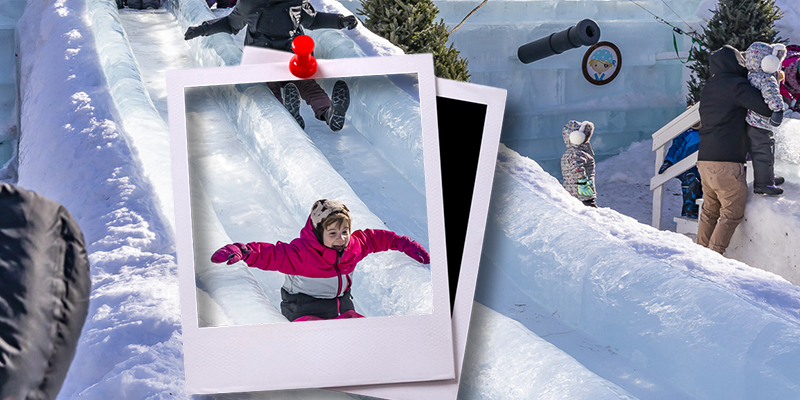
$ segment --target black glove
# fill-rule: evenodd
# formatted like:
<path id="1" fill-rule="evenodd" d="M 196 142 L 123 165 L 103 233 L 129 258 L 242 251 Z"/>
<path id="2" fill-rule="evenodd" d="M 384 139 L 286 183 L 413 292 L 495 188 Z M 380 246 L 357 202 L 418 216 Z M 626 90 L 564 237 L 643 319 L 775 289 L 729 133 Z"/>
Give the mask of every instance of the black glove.
<path id="1" fill-rule="evenodd" d="M 664 161 L 664 162 L 657 173 L 661 174 L 666 171 L 669 167 L 673 165 L 673 163 L 669 161 Z"/>
<path id="2" fill-rule="evenodd" d="M 354 29 L 358 24 L 358 22 L 357 18 L 353 15 L 343 16 L 344 15 L 339 15 L 339 28 L 341 29 L 346 28 L 350 30 Z"/>
<path id="3" fill-rule="evenodd" d="M 193 26 L 188 28 L 184 36 L 184 39 L 188 41 L 189 40 L 193 39 L 199 36 L 205 36 L 205 26 L 201 25 L 199 26 Z"/>
<path id="4" fill-rule="evenodd" d="M 770 118 L 770 125 L 777 127 L 781 124 L 784 115 L 784 111 L 776 111 L 774 112 L 773 112 Z"/>

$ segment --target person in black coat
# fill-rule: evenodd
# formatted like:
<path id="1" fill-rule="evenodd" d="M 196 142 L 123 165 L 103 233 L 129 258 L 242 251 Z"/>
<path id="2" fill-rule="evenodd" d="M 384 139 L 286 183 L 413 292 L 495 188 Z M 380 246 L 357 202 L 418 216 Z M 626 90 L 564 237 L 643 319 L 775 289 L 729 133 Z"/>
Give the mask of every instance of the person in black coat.
<path id="1" fill-rule="evenodd" d="M 75 220 L 63 206 L 38 194 L 0 181 L 0 394 L 0 399 L 55 399 L 61 388 L 73 358 L 88 311 L 91 287 L 90 268 L 83 235 Z"/>
<path id="2" fill-rule="evenodd" d="M 185 34 L 185 40 L 190 40 L 200 36 L 207 36 L 219 33 L 237 34 L 241 29 L 247 27 L 244 45 L 261 47 L 292 52 L 291 45 L 294 38 L 303 34 L 303 29 L 354 29 L 358 23 L 354 15 L 345 16 L 335 13 L 317 12 L 308 0 L 239 0 L 230 14 L 222 18 L 204 22 L 200 25 L 189 27 Z M 343 126 L 345 113 L 349 105 L 349 90 L 344 81 L 336 81 L 331 98 L 324 91 L 314 80 L 303 80 L 292 82 L 277 82 L 268 84 L 272 92 L 286 107 L 301 127 L 305 126 L 299 111 L 300 98 L 304 99 L 314 110 L 315 118 L 326 122 L 333 131 L 339 131 Z"/>
<path id="3" fill-rule="evenodd" d="M 720 253 L 724 253 L 737 226 L 743 220 L 747 193 L 746 175 L 744 166 L 749 146 L 746 131 L 747 124 L 745 120 L 748 109 L 765 116 L 772 116 L 772 111 L 764 101 L 760 91 L 749 83 L 743 55 L 732 46 L 726 45 L 711 53 L 709 58 L 710 76 L 702 89 L 699 110 L 702 126 L 699 131 L 700 140 L 697 166 L 701 176 L 704 200 L 699 220 L 697 243 Z"/>

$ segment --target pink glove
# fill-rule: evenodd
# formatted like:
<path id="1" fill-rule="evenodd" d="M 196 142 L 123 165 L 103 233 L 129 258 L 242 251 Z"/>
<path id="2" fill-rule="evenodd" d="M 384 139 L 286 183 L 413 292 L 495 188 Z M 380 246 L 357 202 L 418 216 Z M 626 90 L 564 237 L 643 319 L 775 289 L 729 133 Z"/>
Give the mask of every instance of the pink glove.
<path id="1" fill-rule="evenodd" d="M 235 243 L 233 244 L 229 244 L 217 250 L 211 257 L 211 261 L 215 263 L 222 263 L 227 261 L 228 266 L 244 259 L 248 256 L 251 250 L 247 245 L 240 243 Z"/>
<path id="2" fill-rule="evenodd" d="M 417 242 L 412 240 L 410 240 L 400 245 L 400 250 L 413 259 L 421 263 L 426 264 L 430 264 L 430 256 L 423 246 Z"/>

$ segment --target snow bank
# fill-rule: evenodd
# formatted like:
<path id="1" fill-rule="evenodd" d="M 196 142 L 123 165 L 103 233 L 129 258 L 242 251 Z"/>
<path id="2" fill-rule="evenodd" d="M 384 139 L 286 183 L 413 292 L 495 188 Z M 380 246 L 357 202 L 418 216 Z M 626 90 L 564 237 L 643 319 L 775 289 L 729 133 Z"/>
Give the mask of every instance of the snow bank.
<path id="1" fill-rule="evenodd" d="M 798 368 L 796 355 L 800 348 L 800 289 L 773 274 L 752 268 L 695 245 L 685 236 L 654 229 L 608 209 L 593 209 L 586 207 L 563 191 L 558 181 L 536 164 L 501 145 L 484 247 L 485 257 L 513 279 L 532 300 L 550 312 L 557 313 L 562 321 L 613 347 L 637 367 L 647 369 L 696 398 L 740 398 L 767 393 L 776 398 L 792 398 L 800 395 L 800 382 L 792 373 Z"/>

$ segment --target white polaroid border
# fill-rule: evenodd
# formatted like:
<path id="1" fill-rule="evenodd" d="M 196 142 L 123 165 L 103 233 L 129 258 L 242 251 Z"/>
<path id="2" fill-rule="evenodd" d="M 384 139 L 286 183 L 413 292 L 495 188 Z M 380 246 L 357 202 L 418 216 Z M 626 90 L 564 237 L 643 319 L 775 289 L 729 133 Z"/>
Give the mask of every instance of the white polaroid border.
<path id="1" fill-rule="evenodd" d="M 457 396 L 472 310 L 485 230 L 486 225 L 506 101 L 507 91 L 503 89 L 437 78 L 437 96 L 486 105 L 487 107 L 470 212 L 452 315 L 456 375 L 454 379 L 434 382 L 420 382 L 389 385 L 378 385 L 370 387 L 351 387 L 334 389 L 351 393 L 394 400 L 455 400 Z M 459 148 L 444 148 L 444 151 L 458 152 Z"/>
<path id="2" fill-rule="evenodd" d="M 418 77 L 423 139 L 429 239 L 434 310 L 433 314 L 224 327 L 199 328 L 194 263 L 184 90 L 188 87 L 241 84 L 298 79 L 289 73 L 288 64 L 280 63 L 167 71 L 169 118 L 175 211 L 176 241 L 187 394 L 204 394 L 379 384 L 453 379 L 455 375 L 452 330 L 449 299 L 435 95 L 436 87 L 431 54 L 336 60 L 319 60 L 318 72 L 310 79 L 416 73 Z"/>
<path id="3" fill-rule="evenodd" d="M 456 374 L 454 379 L 430 382 L 422 382 L 354 387 L 341 387 L 336 390 L 357 394 L 395 400 L 456 399 L 466 345 L 485 230 L 505 107 L 507 91 L 503 89 L 444 79 L 436 78 L 437 97 L 441 97 L 486 105 L 487 107 L 469 219 L 452 316 Z M 249 46 L 244 46 L 242 65 L 263 63 L 286 62 L 293 56 L 289 53 Z M 456 148 L 445 149 L 441 151 L 460 151 Z"/>

